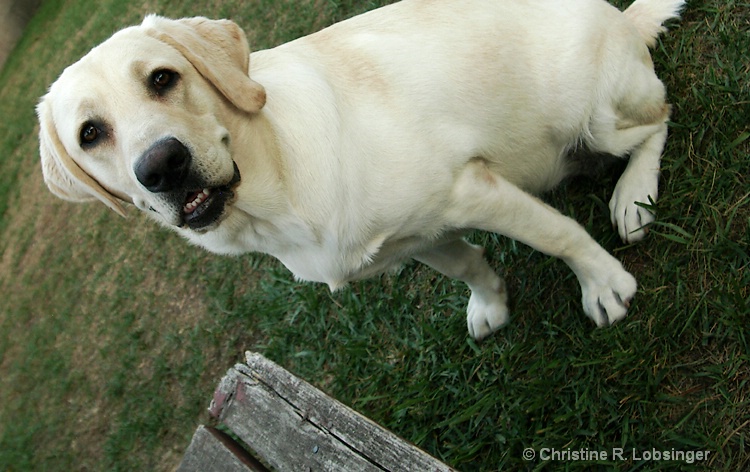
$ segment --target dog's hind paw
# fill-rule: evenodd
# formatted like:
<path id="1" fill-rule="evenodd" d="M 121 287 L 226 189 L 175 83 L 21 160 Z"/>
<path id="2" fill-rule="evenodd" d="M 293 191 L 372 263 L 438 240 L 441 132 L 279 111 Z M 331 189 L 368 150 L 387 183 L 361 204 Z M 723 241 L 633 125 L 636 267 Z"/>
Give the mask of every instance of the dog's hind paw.
<path id="1" fill-rule="evenodd" d="M 632 182 L 633 178 L 622 178 L 617 184 L 609 205 L 612 224 L 618 231 L 623 242 L 632 243 L 644 239 L 648 232 L 648 227 L 655 219 L 655 214 L 637 203 L 648 204 L 656 199 L 658 192 L 658 174 L 656 175 L 642 175 L 638 181 Z"/>

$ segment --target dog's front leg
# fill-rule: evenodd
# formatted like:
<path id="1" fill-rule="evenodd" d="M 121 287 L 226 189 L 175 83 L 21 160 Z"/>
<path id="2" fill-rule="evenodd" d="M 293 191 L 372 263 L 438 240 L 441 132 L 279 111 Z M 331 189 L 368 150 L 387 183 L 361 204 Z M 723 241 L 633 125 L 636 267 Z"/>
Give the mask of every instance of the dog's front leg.
<path id="1" fill-rule="evenodd" d="M 444 243 L 412 257 L 447 276 L 464 282 L 469 286 L 471 293 L 467 313 L 467 324 L 470 335 L 479 341 L 508 322 L 507 295 L 504 280 L 494 272 L 483 257 L 484 248 L 470 244 L 462 239 L 458 239 Z"/>
<path id="2" fill-rule="evenodd" d="M 491 231 L 512 238 L 546 254 L 564 259 L 577 276 L 581 286 L 584 312 L 600 326 L 609 325 L 625 317 L 637 287 L 635 279 L 577 223 L 509 182 L 488 167 L 482 159 L 476 159 L 469 162 L 458 177 L 454 186 L 451 205 L 446 215 L 449 223 L 458 228 L 473 228 Z"/>

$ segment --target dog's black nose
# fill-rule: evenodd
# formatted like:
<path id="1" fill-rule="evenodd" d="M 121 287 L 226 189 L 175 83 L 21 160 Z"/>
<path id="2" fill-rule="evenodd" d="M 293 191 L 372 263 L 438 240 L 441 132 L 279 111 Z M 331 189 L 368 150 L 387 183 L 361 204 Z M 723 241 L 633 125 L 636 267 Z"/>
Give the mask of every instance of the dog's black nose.
<path id="1" fill-rule="evenodd" d="M 160 141 L 151 146 L 140 158 L 136 164 L 134 170 L 136 177 L 140 183 L 150 191 L 155 193 L 172 191 L 181 187 L 187 177 L 191 160 L 191 153 L 177 138 L 169 138 Z"/>

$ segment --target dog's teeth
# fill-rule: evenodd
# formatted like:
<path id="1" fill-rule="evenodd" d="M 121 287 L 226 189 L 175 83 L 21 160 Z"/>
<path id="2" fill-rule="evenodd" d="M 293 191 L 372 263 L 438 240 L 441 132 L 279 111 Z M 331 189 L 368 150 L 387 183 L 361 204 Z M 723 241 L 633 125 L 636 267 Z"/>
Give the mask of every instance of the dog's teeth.
<path id="1" fill-rule="evenodd" d="M 206 200 L 211 193 L 210 189 L 204 189 L 198 193 L 194 199 L 190 202 L 186 203 L 183 208 L 184 213 L 190 213 Z"/>

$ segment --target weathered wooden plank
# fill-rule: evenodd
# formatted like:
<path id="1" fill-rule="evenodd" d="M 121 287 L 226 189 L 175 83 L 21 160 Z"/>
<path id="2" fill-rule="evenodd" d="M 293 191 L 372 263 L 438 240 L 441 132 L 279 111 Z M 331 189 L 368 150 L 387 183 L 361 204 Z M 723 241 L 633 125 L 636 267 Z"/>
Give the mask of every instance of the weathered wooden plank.
<path id="1" fill-rule="evenodd" d="M 268 472 L 267 468 L 254 458 L 230 437 L 217 429 L 200 425 L 196 431 L 179 467 L 176 472 Z"/>
<path id="2" fill-rule="evenodd" d="M 260 457 L 278 471 L 313 471 L 336 470 L 358 472 L 380 471 L 363 457 L 354 453 L 324 429 L 306 419 L 303 412 L 295 408 L 268 387 L 235 368 L 229 375 L 235 379 L 229 398 L 221 410 L 220 420 L 233 431 Z"/>
<path id="3" fill-rule="evenodd" d="M 215 394 L 210 411 L 224 423 L 261 457 L 277 470 L 396 471 L 451 471 L 449 467 L 358 413 L 335 400 L 258 354 L 247 352 L 247 365 L 239 364 L 228 372 Z"/>

